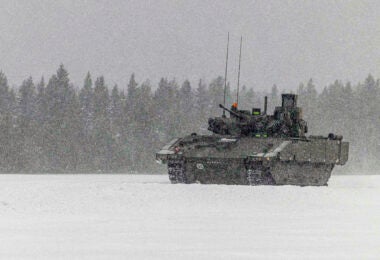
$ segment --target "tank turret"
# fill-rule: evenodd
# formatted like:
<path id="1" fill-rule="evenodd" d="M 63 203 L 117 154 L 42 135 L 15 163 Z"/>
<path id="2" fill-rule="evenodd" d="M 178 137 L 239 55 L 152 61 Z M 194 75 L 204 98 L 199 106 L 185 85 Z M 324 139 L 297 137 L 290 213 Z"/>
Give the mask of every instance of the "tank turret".
<path id="1" fill-rule="evenodd" d="M 307 123 L 302 118 L 302 109 L 297 106 L 297 95 L 293 94 L 282 94 L 282 106 L 275 109 L 273 115 L 267 115 L 267 97 L 265 97 L 264 108 L 263 114 L 259 108 L 253 108 L 251 113 L 246 110 L 238 110 L 235 104 L 229 109 L 220 104 L 219 107 L 230 113 L 230 118 L 224 117 L 209 118 L 208 124 L 209 124 L 208 130 L 216 134 L 227 135 L 225 134 L 240 136 L 263 137 L 283 137 L 304 138 L 307 131 Z"/>

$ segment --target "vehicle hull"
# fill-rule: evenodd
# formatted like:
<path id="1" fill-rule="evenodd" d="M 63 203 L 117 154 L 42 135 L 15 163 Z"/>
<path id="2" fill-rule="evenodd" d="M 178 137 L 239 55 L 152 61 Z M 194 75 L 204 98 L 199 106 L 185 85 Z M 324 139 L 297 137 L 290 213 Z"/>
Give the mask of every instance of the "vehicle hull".
<path id="1" fill-rule="evenodd" d="M 184 138 L 174 140 L 166 145 L 156 156 L 157 161 L 168 164 L 169 179 L 173 183 L 186 183 L 248 185 L 288 185 L 311 186 L 326 186 L 335 165 L 344 165 L 348 158 L 348 143 L 323 137 L 311 137 L 302 139 L 282 138 L 235 138 L 223 136 L 188 136 Z"/>

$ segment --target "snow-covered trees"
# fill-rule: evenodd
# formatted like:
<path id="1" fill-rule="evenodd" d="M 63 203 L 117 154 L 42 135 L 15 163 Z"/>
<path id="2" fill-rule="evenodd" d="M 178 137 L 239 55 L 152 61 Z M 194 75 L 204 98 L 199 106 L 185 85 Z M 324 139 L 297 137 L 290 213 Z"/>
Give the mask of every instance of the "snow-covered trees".
<path id="1" fill-rule="evenodd" d="M 76 148 L 79 144 L 80 130 L 80 115 L 78 98 L 73 86 L 69 83 L 69 75 L 62 64 L 57 71 L 57 73 L 51 77 L 46 87 L 45 96 L 47 110 L 45 112 L 45 116 L 46 120 L 42 127 L 43 139 L 43 147 L 44 153 L 47 158 L 47 165 L 45 165 L 46 169 L 53 171 L 71 171 L 77 168 L 79 152 Z"/>
<path id="2" fill-rule="evenodd" d="M 0 172 L 122 172 L 130 170 L 143 171 L 155 169 L 154 152 L 171 139 L 194 132 L 206 133 L 208 116 L 221 116 L 222 112 L 217 105 L 223 102 L 224 80 L 220 76 L 207 84 L 201 79 L 194 88 L 188 80 L 180 83 L 162 78 L 156 87 L 147 80 L 139 85 L 133 73 L 126 88 L 115 86 L 109 89 L 103 76 L 96 78 L 94 85 L 90 73 L 86 74 L 82 88 L 76 88 L 70 83 L 69 74 L 62 64 L 55 74 L 50 77 L 46 85 L 43 77 L 36 85 L 31 78 L 25 79 L 16 93 L 8 84 L 6 76 L 0 71 Z M 340 81 L 336 81 L 319 92 L 311 79 L 305 84 L 301 83 L 297 91 L 299 95 L 299 104 L 303 109 L 311 133 L 326 135 L 330 132 L 341 134 L 351 143 L 350 150 L 351 166 L 376 165 L 380 152 L 380 81 L 369 75 L 364 82 L 354 86 L 350 83 L 344 84 Z M 268 93 L 261 93 L 243 85 L 240 90 L 239 108 L 249 110 L 253 107 L 262 107 L 264 94 L 269 96 L 269 114 L 275 106 L 280 106 L 280 89 L 275 84 Z M 229 84 L 226 94 L 226 105 L 230 106 L 236 99 L 236 91 L 231 91 Z"/>

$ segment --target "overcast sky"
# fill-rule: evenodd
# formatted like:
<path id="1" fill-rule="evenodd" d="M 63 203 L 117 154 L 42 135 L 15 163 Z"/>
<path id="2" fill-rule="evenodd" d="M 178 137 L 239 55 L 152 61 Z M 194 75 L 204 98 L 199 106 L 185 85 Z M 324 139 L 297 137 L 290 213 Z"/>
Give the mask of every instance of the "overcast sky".
<path id="1" fill-rule="evenodd" d="M 125 86 L 132 71 L 140 83 L 150 78 L 152 85 L 156 85 L 160 77 L 175 78 L 181 81 L 187 78 L 195 84 L 199 78 L 210 80 L 224 73 L 227 32 L 230 32 L 230 48 L 229 77 L 232 85 L 236 85 L 238 59 L 239 37 L 243 35 L 241 83 L 262 90 L 276 84 L 283 89 L 294 89 L 299 83 L 312 77 L 319 89 L 337 79 L 354 83 L 361 81 L 371 72 L 377 79 L 380 75 L 380 1 L 374 1 L 238 1 L 206 0 L 174 1 L 114 0 L 110 1 L 92 0 L 67 0 L 63 1 L 40 0 L 18 1 L 0 0 L 0 69 L 6 74 L 11 85 L 18 85 L 31 74 L 37 81 L 43 74 L 47 80 L 55 71 L 61 62 L 66 66 L 74 83 L 81 86 L 86 72 L 90 71 L 94 77 L 104 75 L 110 87 L 116 83 L 121 87 Z"/>

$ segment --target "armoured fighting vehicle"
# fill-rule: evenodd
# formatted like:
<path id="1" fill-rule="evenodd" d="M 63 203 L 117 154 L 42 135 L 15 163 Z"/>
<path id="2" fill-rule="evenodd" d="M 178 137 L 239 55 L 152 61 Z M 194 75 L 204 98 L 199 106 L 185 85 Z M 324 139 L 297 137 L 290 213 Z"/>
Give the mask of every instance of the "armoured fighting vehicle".
<path id="1" fill-rule="evenodd" d="M 156 155 L 156 160 L 160 163 L 167 164 L 169 178 L 172 183 L 234 184 L 249 185 L 283 185 L 318 186 L 327 185 L 328 180 L 335 165 L 343 165 L 348 161 L 349 143 L 342 140 L 343 136 L 332 134 L 325 136 L 305 136 L 308 130 L 307 123 L 302 118 L 302 109 L 297 106 L 297 94 L 282 94 L 282 105 L 275 108 L 273 115 L 267 114 L 267 98 L 265 97 L 264 108 L 262 112 L 260 108 L 254 108 L 250 111 L 238 109 L 236 103 L 229 109 L 222 105 L 220 107 L 229 113 L 229 117 L 225 116 L 209 118 L 208 128 L 213 134 L 207 135 L 199 135 L 195 133 L 181 138 L 176 138 L 164 146 Z"/>
<path id="2" fill-rule="evenodd" d="M 232 105 L 230 110 L 223 105 L 219 105 L 223 110 L 223 116 L 209 119 L 207 128 L 213 133 L 209 135 L 198 135 L 194 133 L 188 136 L 174 139 L 163 147 L 156 155 L 156 160 L 160 163 L 167 164 L 169 177 L 172 183 L 238 184 L 251 185 L 296 185 L 305 186 L 309 185 L 318 186 L 327 185 L 328 180 L 335 165 L 344 165 L 348 159 L 349 143 L 342 141 L 343 137 L 332 133 L 327 136 L 305 136 L 308 131 L 307 123 L 302 118 L 302 109 L 297 106 L 297 95 L 291 94 L 282 94 L 282 105 L 275 108 L 273 115 L 267 115 L 267 100 L 265 96 L 263 113 L 259 107 L 251 110 L 239 110 L 237 102 Z M 228 35 L 224 89 L 224 104 L 226 100 L 227 72 L 229 39 Z M 239 97 L 239 86 L 242 37 L 240 43 L 239 66 L 236 102 Z M 225 116 L 228 111 L 230 116 Z"/>

